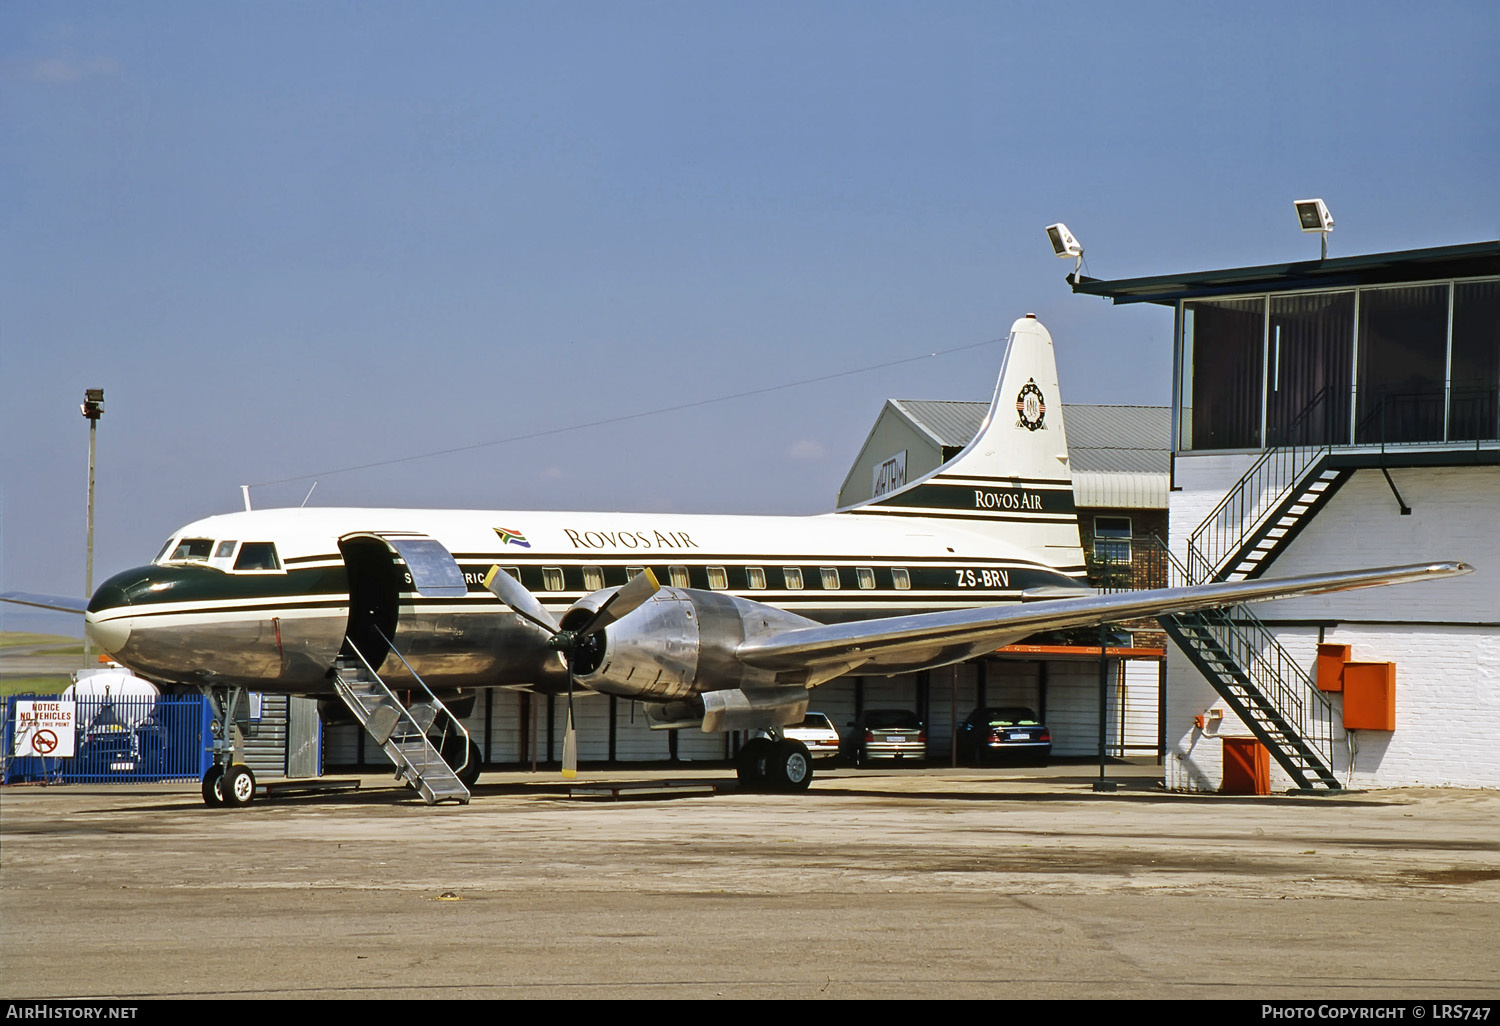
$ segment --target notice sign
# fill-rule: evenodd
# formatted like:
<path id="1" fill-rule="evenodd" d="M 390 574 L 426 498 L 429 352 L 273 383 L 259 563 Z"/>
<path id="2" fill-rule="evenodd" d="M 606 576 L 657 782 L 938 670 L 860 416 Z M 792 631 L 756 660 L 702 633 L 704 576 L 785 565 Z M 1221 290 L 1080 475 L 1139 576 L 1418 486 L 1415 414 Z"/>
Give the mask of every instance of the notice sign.
<path id="1" fill-rule="evenodd" d="M 16 717 L 12 751 L 15 756 L 70 757 L 75 756 L 75 701 L 60 701 L 18 700 L 16 704 Z"/>

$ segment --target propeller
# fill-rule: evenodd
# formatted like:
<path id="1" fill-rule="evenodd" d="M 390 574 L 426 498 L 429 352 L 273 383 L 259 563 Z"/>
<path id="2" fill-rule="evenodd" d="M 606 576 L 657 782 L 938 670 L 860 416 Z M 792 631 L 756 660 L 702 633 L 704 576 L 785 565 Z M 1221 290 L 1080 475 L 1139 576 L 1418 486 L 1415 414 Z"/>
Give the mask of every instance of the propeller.
<path id="1" fill-rule="evenodd" d="M 484 578 L 484 586 L 522 618 L 549 632 L 548 646 L 562 653 L 568 669 L 568 710 L 564 741 L 562 775 L 567 778 L 575 778 L 577 771 L 577 748 L 573 709 L 574 660 L 597 655 L 603 629 L 619 620 L 646 602 L 661 588 L 650 568 L 645 569 L 612 594 L 580 624 L 566 630 L 534 595 L 512 576 L 495 564 Z"/>

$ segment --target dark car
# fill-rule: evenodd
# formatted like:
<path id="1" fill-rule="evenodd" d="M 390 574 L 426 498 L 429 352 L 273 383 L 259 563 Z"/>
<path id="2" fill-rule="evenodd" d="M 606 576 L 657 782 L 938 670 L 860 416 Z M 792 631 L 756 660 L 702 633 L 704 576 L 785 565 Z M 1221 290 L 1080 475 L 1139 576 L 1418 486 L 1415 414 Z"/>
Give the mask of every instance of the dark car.
<path id="1" fill-rule="evenodd" d="M 959 728 L 957 742 L 959 759 L 982 765 L 986 762 L 1020 762 L 1045 765 L 1051 752 L 1051 735 L 1033 710 L 1025 707 L 986 707 L 973 710 Z"/>
<path id="2" fill-rule="evenodd" d="M 926 737 L 924 727 L 913 711 L 901 709 L 873 709 L 867 711 L 856 721 L 850 725 L 850 731 L 843 737 L 842 754 L 847 761 L 857 766 L 867 765 L 874 761 L 903 761 L 919 763 L 926 759 Z"/>

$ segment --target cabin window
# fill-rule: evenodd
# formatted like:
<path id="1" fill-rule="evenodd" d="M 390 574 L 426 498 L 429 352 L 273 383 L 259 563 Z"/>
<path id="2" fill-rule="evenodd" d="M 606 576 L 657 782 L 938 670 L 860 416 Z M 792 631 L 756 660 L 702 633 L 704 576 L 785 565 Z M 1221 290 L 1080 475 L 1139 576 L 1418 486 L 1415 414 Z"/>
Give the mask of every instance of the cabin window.
<path id="1" fill-rule="evenodd" d="M 717 590 L 726 590 L 728 587 L 727 573 L 725 567 L 708 566 L 707 570 L 708 584 L 710 589 Z"/>
<path id="2" fill-rule="evenodd" d="M 800 568 L 790 567 L 782 568 L 787 590 L 800 590 L 804 587 L 803 580 L 803 576 Z"/>
<path id="3" fill-rule="evenodd" d="M 859 589 L 867 590 L 874 589 L 876 585 L 875 572 L 872 568 L 860 567 L 855 569 Z"/>
<path id="4" fill-rule="evenodd" d="M 605 587 L 603 568 L 596 566 L 583 566 L 583 582 L 585 590 L 591 592 L 600 590 Z"/>
<path id="5" fill-rule="evenodd" d="M 245 542 L 241 547 L 234 565 L 236 572 L 249 570 L 270 571 L 280 570 L 281 566 L 275 544 L 271 542 Z"/>
<path id="6" fill-rule="evenodd" d="M 227 559 L 233 554 L 237 541 L 233 540 L 227 540 L 219 542 L 214 551 L 213 558 L 218 559 Z"/>
<path id="7" fill-rule="evenodd" d="M 670 583 L 673 587 L 684 588 L 690 587 L 690 578 L 687 566 L 675 565 L 669 567 L 669 577 Z"/>
<path id="8" fill-rule="evenodd" d="M 501 567 L 500 570 L 505 573 L 511 576 L 519 583 L 521 580 L 521 573 L 519 567 Z"/>
<path id="9" fill-rule="evenodd" d="M 909 570 L 902 568 L 893 568 L 891 571 L 893 587 L 897 590 L 909 590 L 911 585 Z"/>
<path id="10" fill-rule="evenodd" d="M 820 571 L 822 586 L 825 590 L 838 590 L 841 586 L 839 574 L 837 568 L 827 567 L 822 567 Z"/>
<path id="11" fill-rule="evenodd" d="M 556 592 L 564 590 L 565 584 L 564 573 L 561 568 L 542 567 L 543 591 Z"/>
<path id="12" fill-rule="evenodd" d="M 764 569 L 759 567 L 747 567 L 746 571 L 748 587 L 753 590 L 764 590 L 767 586 L 767 581 Z"/>
<path id="13" fill-rule="evenodd" d="M 168 562 L 179 561 L 205 561 L 209 559 L 213 548 L 213 539 L 196 539 L 184 538 L 179 543 L 168 558 Z"/>
<path id="14" fill-rule="evenodd" d="M 635 566 L 633 567 L 627 567 L 626 572 L 627 582 L 647 571 L 644 567 Z"/>

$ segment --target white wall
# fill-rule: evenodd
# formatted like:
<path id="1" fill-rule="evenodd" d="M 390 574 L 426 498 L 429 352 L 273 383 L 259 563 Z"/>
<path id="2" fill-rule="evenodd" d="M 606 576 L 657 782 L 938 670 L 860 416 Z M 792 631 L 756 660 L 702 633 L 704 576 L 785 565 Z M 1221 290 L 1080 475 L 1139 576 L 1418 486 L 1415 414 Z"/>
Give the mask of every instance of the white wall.
<path id="1" fill-rule="evenodd" d="M 1339 732 L 1334 773 L 1350 787 L 1364 789 L 1410 786 L 1500 787 L 1500 538 L 1495 519 L 1500 507 L 1500 467 L 1393 469 L 1391 475 L 1413 514 L 1403 517 L 1380 470 L 1359 470 L 1269 568 L 1267 577 L 1458 558 L 1477 570 L 1465 577 L 1257 605 L 1256 612 L 1272 626 L 1281 644 L 1311 672 L 1321 628 L 1325 642 L 1352 645 L 1352 659 L 1396 663 L 1396 728 L 1394 732 L 1360 731 L 1355 734 L 1351 767 L 1349 739 Z M 1166 785 L 1177 790 L 1216 790 L 1222 781 L 1222 735 L 1250 733 L 1229 711 L 1216 735 L 1195 728 L 1193 716 L 1224 705 L 1176 647 L 1169 651 Z M 1217 501 L 1203 502 L 1237 458 L 1198 457 L 1178 460 L 1178 478 L 1185 491 L 1173 495 L 1172 530 L 1175 548 Z M 1291 788 L 1293 782 L 1272 763 L 1272 790 Z M 1343 696 L 1331 696 L 1340 711 Z"/>

